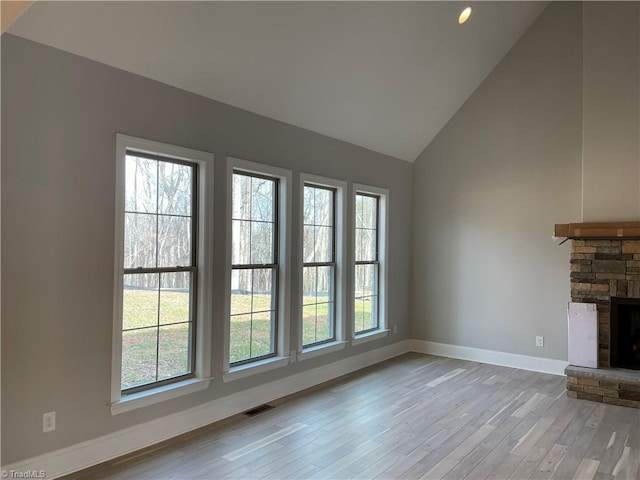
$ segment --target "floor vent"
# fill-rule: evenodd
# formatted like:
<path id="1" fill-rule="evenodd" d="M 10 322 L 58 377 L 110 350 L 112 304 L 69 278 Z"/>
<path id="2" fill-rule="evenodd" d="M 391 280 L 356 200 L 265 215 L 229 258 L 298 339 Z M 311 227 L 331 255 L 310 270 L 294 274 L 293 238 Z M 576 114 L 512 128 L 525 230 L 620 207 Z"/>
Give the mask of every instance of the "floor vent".
<path id="1" fill-rule="evenodd" d="M 250 417 L 252 417 L 269 410 L 274 408 L 272 405 L 264 404 L 252 409 L 244 412 L 244 414 Z"/>

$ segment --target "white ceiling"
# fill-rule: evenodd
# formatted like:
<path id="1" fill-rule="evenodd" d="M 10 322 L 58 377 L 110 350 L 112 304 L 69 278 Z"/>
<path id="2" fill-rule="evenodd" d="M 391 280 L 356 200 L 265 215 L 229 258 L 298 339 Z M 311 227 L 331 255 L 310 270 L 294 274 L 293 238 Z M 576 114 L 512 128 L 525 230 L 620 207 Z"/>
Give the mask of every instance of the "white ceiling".
<path id="1" fill-rule="evenodd" d="M 463 27 L 457 24 L 458 14 L 466 4 L 453 2 L 38 2 L 22 15 L 8 32 L 157 80 L 225 103 L 412 162 L 422 151 L 546 6 L 546 2 L 472 2 L 475 12 Z"/>

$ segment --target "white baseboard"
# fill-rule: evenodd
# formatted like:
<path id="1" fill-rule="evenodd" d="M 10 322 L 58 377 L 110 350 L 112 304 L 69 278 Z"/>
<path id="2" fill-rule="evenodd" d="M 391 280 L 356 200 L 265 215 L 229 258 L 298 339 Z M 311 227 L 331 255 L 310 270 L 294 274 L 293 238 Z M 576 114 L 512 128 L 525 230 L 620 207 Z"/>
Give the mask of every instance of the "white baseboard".
<path id="1" fill-rule="evenodd" d="M 458 359 L 473 361 L 495 365 L 503 366 L 544 373 L 559 375 L 564 375 L 564 370 L 568 363 L 567 361 L 502 352 L 448 344 L 413 339 L 409 341 L 410 351 Z"/>
<path id="2" fill-rule="evenodd" d="M 11 472 L 45 472 L 47 479 L 53 479 L 135 451 L 234 415 L 271 401 L 303 390 L 405 353 L 409 351 L 409 340 L 406 340 L 340 360 L 336 362 L 249 389 L 170 415 L 58 450 L 1 467 L 11 479 Z"/>

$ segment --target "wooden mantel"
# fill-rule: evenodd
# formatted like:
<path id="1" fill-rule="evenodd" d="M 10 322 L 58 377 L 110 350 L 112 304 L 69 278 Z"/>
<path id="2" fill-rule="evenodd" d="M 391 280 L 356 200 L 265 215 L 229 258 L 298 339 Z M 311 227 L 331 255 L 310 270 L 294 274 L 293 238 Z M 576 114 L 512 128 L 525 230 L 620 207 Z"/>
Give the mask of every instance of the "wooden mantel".
<path id="1" fill-rule="evenodd" d="M 629 238 L 640 239 L 640 222 L 608 222 L 604 223 L 580 223 L 556 224 L 554 230 L 554 236 L 572 239 L 595 238 Z"/>

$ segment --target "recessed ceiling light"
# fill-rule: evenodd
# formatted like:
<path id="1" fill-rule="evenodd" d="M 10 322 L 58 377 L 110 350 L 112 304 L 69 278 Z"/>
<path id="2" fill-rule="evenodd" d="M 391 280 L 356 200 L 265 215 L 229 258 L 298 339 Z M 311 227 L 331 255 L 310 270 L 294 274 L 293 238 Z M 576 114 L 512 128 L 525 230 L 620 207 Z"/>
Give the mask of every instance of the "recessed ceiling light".
<path id="1" fill-rule="evenodd" d="M 464 9 L 460 14 L 458 19 L 458 23 L 462 25 L 463 24 L 468 20 L 471 15 L 473 9 L 469 6 Z"/>

